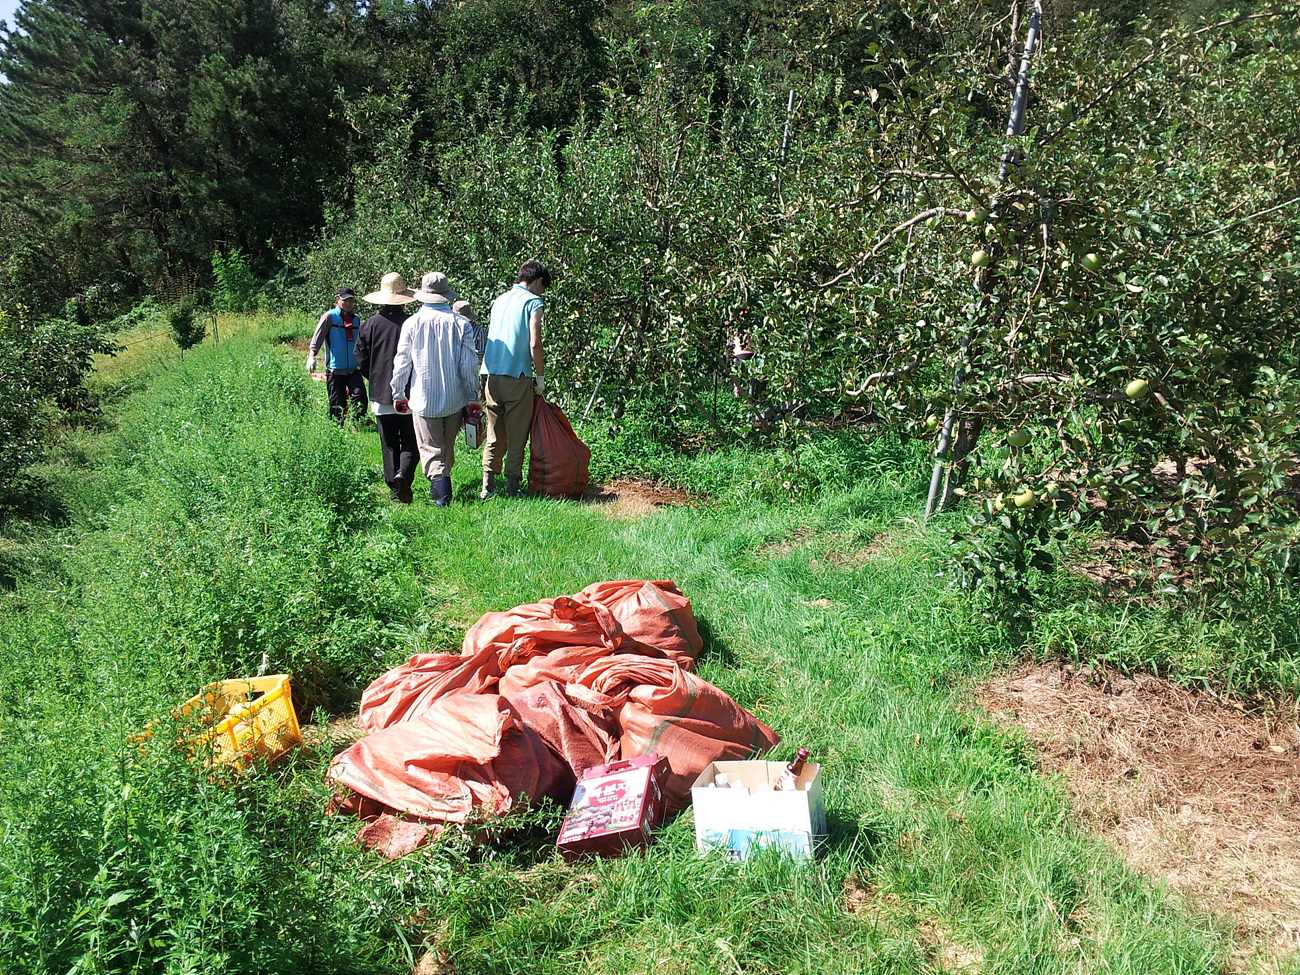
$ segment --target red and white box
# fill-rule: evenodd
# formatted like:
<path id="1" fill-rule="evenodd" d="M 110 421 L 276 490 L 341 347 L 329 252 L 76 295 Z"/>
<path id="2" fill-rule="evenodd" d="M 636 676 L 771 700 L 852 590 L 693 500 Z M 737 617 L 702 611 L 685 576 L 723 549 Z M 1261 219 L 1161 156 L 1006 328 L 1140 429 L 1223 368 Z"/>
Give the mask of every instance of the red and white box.
<path id="1" fill-rule="evenodd" d="M 653 829 L 661 823 L 664 811 L 663 786 L 671 770 L 668 759 L 651 754 L 587 769 L 577 784 L 572 802 L 557 839 L 557 849 L 568 859 L 592 855 L 617 856 L 632 848 L 642 848 L 650 843 Z"/>

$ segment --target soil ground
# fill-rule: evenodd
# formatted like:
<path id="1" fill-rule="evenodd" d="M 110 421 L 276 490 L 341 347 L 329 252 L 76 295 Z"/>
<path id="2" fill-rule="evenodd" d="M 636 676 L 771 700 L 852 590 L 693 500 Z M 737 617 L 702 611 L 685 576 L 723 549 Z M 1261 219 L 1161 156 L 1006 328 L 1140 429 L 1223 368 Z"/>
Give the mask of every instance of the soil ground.
<path id="1" fill-rule="evenodd" d="M 1081 818 L 1100 832 L 1136 868 L 1220 917 L 1230 926 L 1239 949 L 1233 962 L 1241 970 L 1263 970 L 1300 951 L 1300 740 L 1295 703 L 1274 703 L 1266 712 L 1248 713 L 1243 704 L 1185 688 L 1149 675 L 1126 677 L 1115 671 L 1052 663 L 1023 666 L 978 688 L 975 699 L 989 714 L 1022 726 L 1039 751 L 1043 770 L 1063 775 Z"/>
<path id="2" fill-rule="evenodd" d="M 590 483 L 583 495 L 583 501 L 588 504 L 608 506 L 604 509 L 611 517 L 631 520 L 646 516 L 657 508 L 667 506 L 690 506 L 698 503 L 698 499 L 686 492 L 661 485 L 651 481 L 628 478 L 618 478 L 603 484 Z"/>

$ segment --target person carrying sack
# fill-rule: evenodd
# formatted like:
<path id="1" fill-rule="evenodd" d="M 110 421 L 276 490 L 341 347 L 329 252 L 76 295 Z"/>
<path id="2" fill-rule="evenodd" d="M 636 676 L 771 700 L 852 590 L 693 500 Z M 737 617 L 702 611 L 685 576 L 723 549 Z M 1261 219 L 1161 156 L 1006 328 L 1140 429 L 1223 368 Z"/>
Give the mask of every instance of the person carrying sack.
<path id="1" fill-rule="evenodd" d="M 355 358 L 355 346 L 360 323 L 355 311 L 355 296 L 352 287 L 338 287 L 336 306 L 322 314 L 311 340 L 306 365 L 309 372 L 316 372 L 318 351 L 325 350 L 326 380 L 330 414 L 338 422 L 342 424 L 350 403 L 354 418 L 364 413 L 366 394 L 363 380 Z"/>
<path id="2" fill-rule="evenodd" d="M 381 307 L 361 325 L 355 349 L 355 356 L 359 369 L 370 386 L 371 412 L 375 415 L 381 446 L 385 482 L 390 487 L 390 500 L 406 504 L 413 501 L 412 485 L 419 452 L 413 419 L 409 413 L 401 414 L 395 409 L 391 381 L 395 356 L 403 325 L 409 316 L 403 307 L 416 299 L 401 274 L 391 271 L 383 276 L 379 290 L 365 295 L 362 300 Z"/>
<path id="3" fill-rule="evenodd" d="M 534 398 L 543 394 L 545 365 L 541 332 L 544 303 L 541 296 L 551 285 L 551 274 L 539 261 L 526 261 L 518 273 L 516 286 L 498 297 L 492 306 L 485 350 L 480 374 L 485 377 L 483 399 L 487 421 L 487 432 L 483 457 L 483 482 L 480 497 L 485 500 L 495 493 L 495 476 L 504 469 L 506 479 L 505 496 L 520 496 L 524 455 L 533 414 Z"/>
<path id="4" fill-rule="evenodd" d="M 420 289 L 412 296 L 424 305 L 404 323 L 395 355 L 390 386 L 395 410 L 400 414 L 411 413 L 424 473 L 429 478 L 431 498 L 439 508 L 449 506 L 452 494 L 451 471 L 454 461 L 454 443 L 462 424 L 462 410 L 477 396 L 477 355 L 471 323 L 452 312 L 450 305 L 458 296 L 443 273 L 433 271 L 423 275 Z"/>

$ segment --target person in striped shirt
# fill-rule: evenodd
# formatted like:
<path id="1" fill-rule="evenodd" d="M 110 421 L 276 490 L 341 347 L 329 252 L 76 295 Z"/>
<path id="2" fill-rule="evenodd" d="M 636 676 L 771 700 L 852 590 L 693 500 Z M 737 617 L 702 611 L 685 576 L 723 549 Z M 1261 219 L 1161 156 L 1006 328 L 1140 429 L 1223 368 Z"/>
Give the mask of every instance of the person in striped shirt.
<path id="1" fill-rule="evenodd" d="M 431 498 L 438 507 L 448 506 L 452 496 L 451 472 L 454 462 L 454 443 L 463 423 L 461 411 L 477 397 L 478 358 L 472 324 L 452 311 L 450 305 L 458 296 L 442 272 L 429 272 L 422 276 L 421 287 L 413 296 L 423 306 L 404 323 L 393 364 L 391 383 L 394 407 L 400 413 L 412 413 L 423 472 L 430 482 Z"/>

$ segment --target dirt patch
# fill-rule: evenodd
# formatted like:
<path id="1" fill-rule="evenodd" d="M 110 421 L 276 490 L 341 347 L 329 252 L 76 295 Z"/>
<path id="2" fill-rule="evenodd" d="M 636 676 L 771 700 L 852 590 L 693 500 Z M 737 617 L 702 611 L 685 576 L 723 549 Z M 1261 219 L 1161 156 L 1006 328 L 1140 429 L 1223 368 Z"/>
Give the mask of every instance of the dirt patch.
<path id="1" fill-rule="evenodd" d="M 772 556 L 787 555 L 806 543 L 812 533 L 812 529 L 807 526 L 799 526 L 789 537 L 761 545 L 756 552 L 761 555 Z"/>
<path id="2" fill-rule="evenodd" d="M 691 506 L 699 503 L 699 499 L 687 492 L 661 485 L 651 481 L 627 478 L 619 478 L 604 484 L 589 484 L 583 495 L 583 502 L 591 504 L 605 506 L 606 513 L 615 518 L 632 520 L 644 517 L 661 507 L 670 506 Z"/>
<path id="3" fill-rule="evenodd" d="M 445 952 L 432 950 L 426 952 L 415 965 L 412 970 L 413 975 L 449 975 L 456 970 L 450 965 L 449 956 Z"/>
<path id="4" fill-rule="evenodd" d="M 1137 868 L 1231 922 L 1238 948 L 1234 968 L 1260 968 L 1300 949 L 1300 782 L 1300 738 L 1294 705 L 1273 704 L 1265 711 L 1247 713 L 1244 706 L 1143 674 L 1129 679 L 1111 670 L 1056 664 L 1027 666 L 980 687 L 976 701 L 994 716 L 1023 726 L 1040 752 L 1042 767 L 1064 775 L 1079 813 Z"/>
<path id="5" fill-rule="evenodd" d="M 302 729 L 304 742 L 304 746 L 331 755 L 337 754 L 365 736 L 366 732 L 361 726 L 357 715 L 354 711 L 351 715 L 333 717 L 325 727 L 316 724 L 304 725 Z"/>
<path id="6" fill-rule="evenodd" d="M 921 924 L 918 929 L 920 943 L 926 948 L 936 968 L 941 971 L 956 973 L 960 972 L 975 975 L 983 970 L 984 955 L 978 946 L 964 944 L 954 940 L 948 929 L 939 920 L 932 920 Z"/>
<path id="7" fill-rule="evenodd" d="M 837 566 L 860 567 L 872 561 L 896 557 L 903 553 L 902 543 L 888 532 L 882 532 L 874 537 L 864 545 L 839 547 L 833 543 L 826 553 L 825 560 L 829 563 Z"/>

